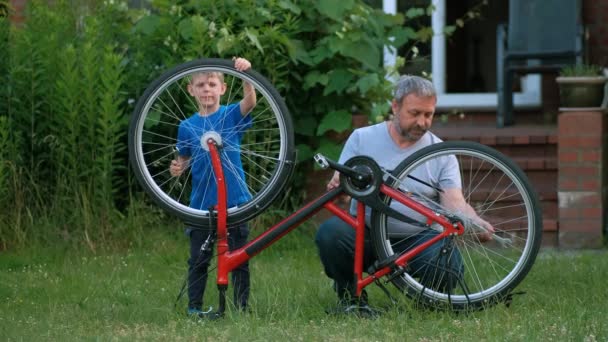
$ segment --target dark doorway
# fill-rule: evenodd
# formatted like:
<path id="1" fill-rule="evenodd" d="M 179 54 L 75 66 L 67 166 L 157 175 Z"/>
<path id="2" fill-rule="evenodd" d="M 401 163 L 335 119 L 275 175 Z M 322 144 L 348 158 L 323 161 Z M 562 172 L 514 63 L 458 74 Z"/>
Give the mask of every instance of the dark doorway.
<path id="1" fill-rule="evenodd" d="M 492 0 L 479 8 L 480 17 L 466 21 L 464 27 L 457 29 L 451 36 L 446 39 L 446 92 L 451 93 L 475 93 L 496 92 L 496 30 L 498 23 L 506 23 L 508 19 L 508 0 Z M 446 1 L 446 25 L 453 25 L 457 19 L 465 17 L 469 10 L 479 4 L 481 0 L 463 0 L 461 1 Z"/>

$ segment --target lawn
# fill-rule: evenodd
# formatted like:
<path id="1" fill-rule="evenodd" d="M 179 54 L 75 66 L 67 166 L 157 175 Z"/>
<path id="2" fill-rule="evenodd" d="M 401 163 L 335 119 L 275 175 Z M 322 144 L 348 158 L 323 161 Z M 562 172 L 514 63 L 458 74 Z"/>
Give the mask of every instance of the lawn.
<path id="1" fill-rule="evenodd" d="M 608 292 L 605 285 L 608 272 L 608 253 L 603 251 L 561 252 L 553 250 L 543 250 L 530 274 L 518 289 L 527 293 L 515 297 L 511 308 L 500 305 L 484 311 L 467 314 L 424 311 L 414 308 L 407 299 L 392 307 L 382 292 L 374 286 L 370 290 L 371 303 L 388 310 L 377 320 L 327 315 L 323 310 L 336 302 L 329 281 L 323 273 L 310 232 L 298 230 L 251 261 L 252 273 L 251 313 L 240 313 L 229 310 L 225 318 L 218 321 L 196 321 L 184 316 L 186 302 L 183 298 L 173 306 L 186 273 L 187 239 L 180 234 L 150 232 L 143 246 L 119 251 L 93 253 L 63 246 L 30 248 L 17 251 L 3 252 L 0 256 L 0 334 L 4 340 L 160 340 L 265 341 L 269 340 L 336 341 L 462 341 L 606 341 L 608 337 Z M 217 306 L 217 292 L 214 284 L 209 284 L 205 304 Z"/>

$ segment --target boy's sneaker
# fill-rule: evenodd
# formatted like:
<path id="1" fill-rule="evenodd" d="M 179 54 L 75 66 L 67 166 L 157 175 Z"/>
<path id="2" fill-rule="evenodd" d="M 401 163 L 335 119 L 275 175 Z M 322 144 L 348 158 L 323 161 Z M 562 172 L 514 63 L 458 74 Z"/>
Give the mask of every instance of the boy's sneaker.
<path id="1" fill-rule="evenodd" d="M 188 308 L 187 312 L 188 316 L 198 316 L 204 313 L 201 309 L 193 308 Z"/>
<path id="2" fill-rule="evenodd" d="M 211 306 L 208 311 L 202 311 L 201 309 L 193 308 L 188 308 L 187 313 L 188 316 L 194 318 L 205 319 L 209 319 L 213 320 L 221 317 L 221 315 L 217 312 L 213 312 Z"/>

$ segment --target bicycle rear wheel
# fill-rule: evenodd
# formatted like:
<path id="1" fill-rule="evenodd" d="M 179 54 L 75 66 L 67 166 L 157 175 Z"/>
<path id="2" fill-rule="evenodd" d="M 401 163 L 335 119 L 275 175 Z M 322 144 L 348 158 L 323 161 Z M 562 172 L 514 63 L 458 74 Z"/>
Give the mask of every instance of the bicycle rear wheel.
<path id="1" fill-rule="evenodd" d="M 389 178 L 388 185 L 405 193 L 444 215 L 453 215 L 461 219 L 465 227 L 465 234 L 446 238 L 409 262 L 405 272 L 392 279 L 393 284 L 408 296 L 426 307 L 449 309 L 458 311 L 484 308 L 505 300 L 512 290 L 521 282 L 532 267 L 541 243 L 542 223 L 540 207 L 536 195 L 522 170 L 508 158 L 497 151 L 480 144 L 469 142 L 445 142 L 429 146 L 415 153 L 398 165 Z M 450 209 L 436 197 L 429 194 L 429 186 L 438 186 L 439 180 L 434 179 L 427 185 L 419 182 L 420 175 L 436 169 L 450 158 L 458 162 L 464 198 L 480 217 L 494 227 L 495 231 L 492 241 L 480 242 L 479 227 L 471 216 Z M 420 227 L 397 225 L 393 219 L 380 212 L 372 211 L 371 239 L 380 260 L 402 253 L 416 245 L 416 240 L 428 238 L 442 229 L 439 225 L 428 225 L 422 218 Z M 383 199 L 388 205 L 399 206 L 391 198 L 387 197 Z M 410 211 L 410 217 L 416 219 L 416 214 Z M 438 191 L 430 191 L 436 195 Z"/>
<path id="2" fill-rule="evenodd" d="M 242 72 L 235 70 L 233 61 L 220 59 L 201 59 L 176 66 L 163 74 L 148 87 L 138 102 L 130 122 L 129 133 L 129 156 L 135 175 L 144 189 L 163 209 L 187 222 L 204 227 L 212 225 L 209 208 L 195 208 L 190 205 L 190 196 L 193 188 L 191 167 L 177 177 L 172 177 L 169 171 L 170 162 L 176 157 L 177 134 L 180 123 L 194 115 L 198 110 L 198 103 L 188 92 L 187 87 L 193 75 L 204 73 L 221 73 L 227 89 L 221 99 L 221 105 L 237 103 L 243 98 L 243 81 L 254 86 L 257 97 L 257 104 L 250 114 L 251 126 L 245 130 L 239 144 L 229 144 L 231 133 L 221 127 L 214 127 L 212 135 L 224 145 L 220 151 L 224 174 L 238 171 L 225 156 L 226 151 L 238 151 L 245 177 L 239 186 L 251 194 L 250 201 L 228 208 L 228 225 L 240 224 L 256 216 L 269 206 L 286 184 L 294 168 L 295 154 L 292 121 L 283 100 L 271 84 L 260 74 L 252 70 Z M 203 136 L 210 133 L 202 128 L 194 130 L 201 148 L 206 148 Z M 206 185 L 216 181 L 211 172 L 206 179 L 196 185 L 198 191 L 205 191 Z"/>

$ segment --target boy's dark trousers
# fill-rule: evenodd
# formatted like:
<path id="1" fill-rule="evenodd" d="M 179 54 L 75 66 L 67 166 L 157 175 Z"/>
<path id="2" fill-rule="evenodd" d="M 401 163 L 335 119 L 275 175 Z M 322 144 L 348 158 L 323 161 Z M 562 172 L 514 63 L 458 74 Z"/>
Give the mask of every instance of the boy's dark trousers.
<path id="1" fill-rule="evenodd" d="M 188 308 L 201 310 L 203 297 L 207 282 L 209 265 L 214 253 L 214 244 L 211 244 L 209 249 L 205 251 L 201 251 L 201 247 L 211 233 L 211 230 L 192 227 L 188 227 L 187 232 L 190 237 L 190 252 L 188 280 L 188 291 L 189 301 Z M 250 278 L 248 261 L 231 272 L 232 276 L 231 279 L 234 290 L 234 303 L 237 308 L 244 310 L 247 306 L 250 288 Z M 234 227 L 228 227 L 228 240 L 229 250 L 233 250 L 241 247 L 245 245 L 247 241 L 249 230 L 246 224 L 242 224 Z"/>

